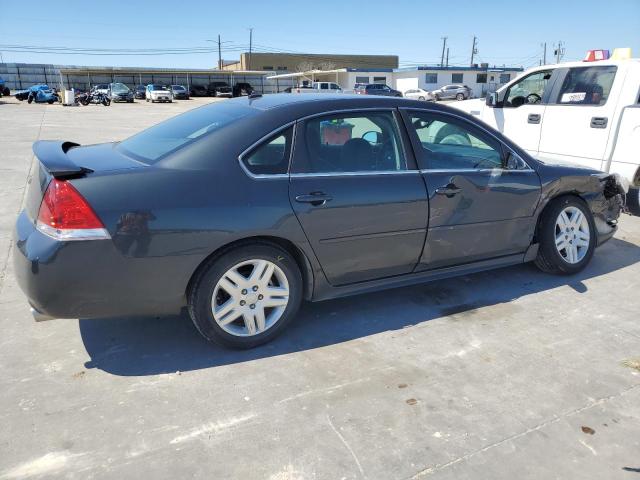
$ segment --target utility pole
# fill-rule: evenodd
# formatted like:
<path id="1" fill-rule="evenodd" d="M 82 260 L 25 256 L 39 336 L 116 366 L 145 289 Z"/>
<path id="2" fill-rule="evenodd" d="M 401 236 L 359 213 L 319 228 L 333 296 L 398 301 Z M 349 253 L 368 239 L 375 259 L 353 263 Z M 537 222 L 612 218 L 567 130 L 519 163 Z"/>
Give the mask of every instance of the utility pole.
<path id="1" fill-rule="evenodd" d="M 559 40 L 557 48 L 554 53 L 556 56 L 556 63 L 560 63 L 561 59 L 564 54 L 564 50 L 562 46 L 563 42 Z"/>
<path id="2" fill-rule="evenodd" d="M 443 43 L 442 51 L 441 60 L 440 66 L 443 67 L 444 65 L 444 58 L 446 46 L 447 39 L 448 37 L 444 36 L 446 37 L 442 37 Z"/>
<path id="3" fill-rule="evenodd" d="M 546 57 L 547 53 L 547 44 L 548 43 L 544 42 L 543 47 L 543 65 L 546 65 L 547 63 Z"/>
<path id="4" fill-rule="evenodd" d="M 450 66 L 449 65 L 449 47 L 447 47 L 446 52 L 446 67 Z"/>
<path id="5" fill-rule="evenodd" d="M 219 34 L 218 37 L 218 69 L 221 70 L 223 69 L 221 53 L 221 39 Z"/>
<path id="6" fill-rule="evenodd" d="M 248 70 L 251 70 L 251 66 L 252 48 L 252 34 L 253 28 L 249 28 L 250 35 L 249 44 L 249 55 Z"/>
<path id="7" fill-rule="evenodd" d="M 473 41 L 471 53 L 471 57 L 470 66 L 473 66 L 474 62 L 474 55 L 478 53 L 476 47 L 477 38 L 475 35 L 473 38 Z"/>

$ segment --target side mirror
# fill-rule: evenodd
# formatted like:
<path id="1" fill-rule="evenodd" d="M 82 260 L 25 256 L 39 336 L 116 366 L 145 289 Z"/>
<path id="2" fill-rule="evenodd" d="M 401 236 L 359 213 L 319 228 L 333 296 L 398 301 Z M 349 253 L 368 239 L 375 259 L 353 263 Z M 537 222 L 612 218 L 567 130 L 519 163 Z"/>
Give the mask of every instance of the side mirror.
<path id="1" fill-rule="evenodd" d="M 498 96 L 497 92 L 495 92 L 487 94 L 486 101 L 486 105 L 490 107 L 494 107 L 497 106 L 498 102 Z"/>
<path id="2" fill-rule="evenodd" d="M 375 131 L 368 131 L 362 135 L 362 139 L 363 139 L 372 144 L 375 144 L 380 143 L 379 139 L 380 133 Z"/>

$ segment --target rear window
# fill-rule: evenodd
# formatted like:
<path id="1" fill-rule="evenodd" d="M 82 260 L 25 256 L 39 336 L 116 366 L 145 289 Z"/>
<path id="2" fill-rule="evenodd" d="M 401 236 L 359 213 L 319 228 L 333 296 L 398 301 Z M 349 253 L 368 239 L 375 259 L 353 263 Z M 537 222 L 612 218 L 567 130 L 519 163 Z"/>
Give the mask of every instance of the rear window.
<path id="1" fill-rule="evenodd" d="M 187 145 L 213 132 L 217 131 L 256 111 L 249 106 L 226 103 L 218 103 L 213 105 L 200 108 L 186 112 L 145 130 L 121 142 L 117 148 L 123 153 L 148 164 L 153 164 L 170 154 Z"/>
<path id="2" fill-rule="evenodd" d="M 609 95 L 615 76 L 617 69 L 615 66 L 595 66 L 591 67 L 585 67 L 571 68 L 564 79 L 557 101 L 558 104 L 581 105 L 604 105 Z"/>

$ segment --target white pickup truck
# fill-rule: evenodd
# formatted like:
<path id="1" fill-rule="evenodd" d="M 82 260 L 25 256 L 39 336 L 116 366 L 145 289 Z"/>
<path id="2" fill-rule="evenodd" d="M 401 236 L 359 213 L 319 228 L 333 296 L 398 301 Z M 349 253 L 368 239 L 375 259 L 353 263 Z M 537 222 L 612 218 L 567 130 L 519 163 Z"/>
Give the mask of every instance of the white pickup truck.
<path id="1" fill-rule="evenodd" d="M 295 87 L 291 89 L 291 93 L 342 93 L 342 88 L 337 83 L 331 82 L 314 82 L 310 85 Z"/>
<path id="2" fill-rule="evenodd" d="M 477 117 L 506 135 L 535 157 L 543 160 L 572 162 L 619 175 L 628 186 L 627 205 L 632 213 L 640 216 L 640 59 L 589 61 L 540 66 L 530 69 L 486 98 L 456 102 L 450 105 Z"/>

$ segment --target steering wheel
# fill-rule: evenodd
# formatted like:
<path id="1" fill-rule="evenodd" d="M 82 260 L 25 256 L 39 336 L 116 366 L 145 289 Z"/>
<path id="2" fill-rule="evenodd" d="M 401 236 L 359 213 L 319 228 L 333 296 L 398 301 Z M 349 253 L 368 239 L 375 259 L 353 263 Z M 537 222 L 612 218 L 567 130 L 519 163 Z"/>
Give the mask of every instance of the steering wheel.
<path id="1" fill-rule="evenodd" d="M 530 93 L 532 94 L 527 95 L 526 100 L 528 104 L 536 104 L 541 102 L 541 96 L 535 93 Z"/>

